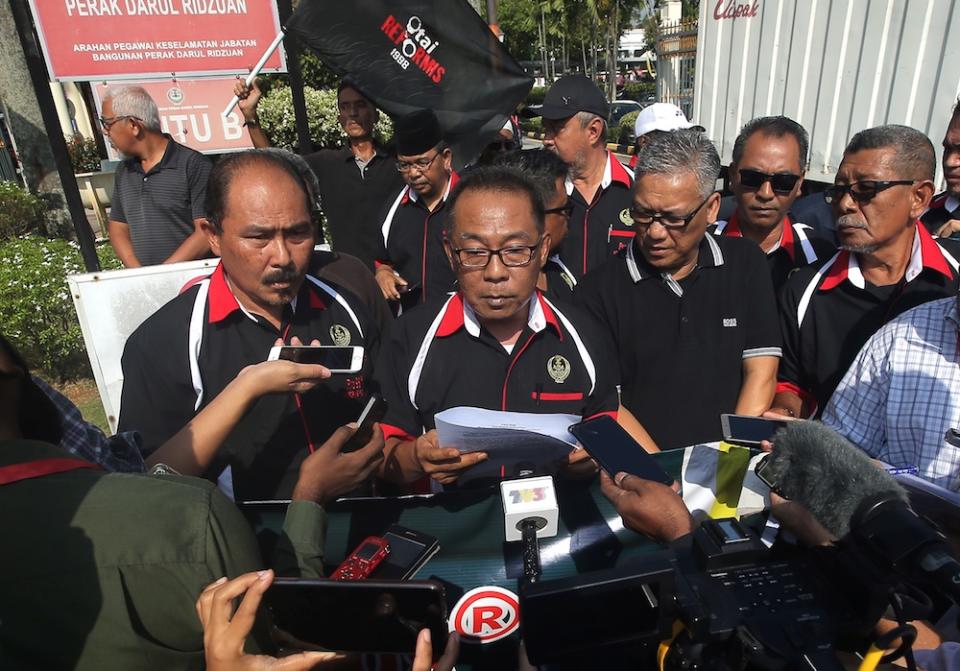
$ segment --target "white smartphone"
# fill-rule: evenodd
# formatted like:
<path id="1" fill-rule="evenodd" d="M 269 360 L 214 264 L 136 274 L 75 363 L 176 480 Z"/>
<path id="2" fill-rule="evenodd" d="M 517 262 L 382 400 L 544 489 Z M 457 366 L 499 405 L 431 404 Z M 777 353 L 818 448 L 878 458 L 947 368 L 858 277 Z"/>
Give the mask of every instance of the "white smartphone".
<path id="1" fill-rule="evenodd" d="M 358 373 L 362 367 L 364 348 L 351 346 L 275 346 L 270 351 L 268 360 L 287 360 L 299 363 L 323 365 L 333 373 Z"/>
<path id="2" fill-rule="evenodd" d="M 775 432 L 786 425 L 785 421 L 772 420 L 760 417 L 729 414 L 721 414 L 721 425 L 724 441 L 732 443 L 753 446 L 759 446 L 762 440 L 770 440 Z"/>

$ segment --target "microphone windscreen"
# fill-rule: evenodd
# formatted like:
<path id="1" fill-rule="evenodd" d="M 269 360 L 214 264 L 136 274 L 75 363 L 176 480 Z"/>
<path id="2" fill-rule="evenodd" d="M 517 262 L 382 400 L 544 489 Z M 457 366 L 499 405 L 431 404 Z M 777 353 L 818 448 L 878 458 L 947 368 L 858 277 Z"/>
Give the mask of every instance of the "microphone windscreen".
<path id="1" fill-rule="evenodd" d="M 862 501 L 868 497 L 880 494 L 907 502 L 907 493 L 889 474 L 876 464 L 863 452 L 837 433 L 819 422 L 811 421 L 791 421 L 773 436 L 774 447 L 767 472 L 783 497 L 803 505 L 826 529 L 840 539 L 849 533 L 851 518 Z"/>

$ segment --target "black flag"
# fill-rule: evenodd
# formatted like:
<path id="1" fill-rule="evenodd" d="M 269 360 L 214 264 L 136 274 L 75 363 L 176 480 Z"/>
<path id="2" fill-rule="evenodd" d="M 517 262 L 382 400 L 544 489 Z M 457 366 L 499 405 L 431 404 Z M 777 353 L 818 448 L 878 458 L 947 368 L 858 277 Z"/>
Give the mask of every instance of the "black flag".
<path id="1" fill-rule="evenodd" d="M 528 93 L 532 82 L 466 0 L 301 0 L 285 29 L 318 54 L 326 64 L 341 75 L 349 75 L 380 109 L 395 117 L 423 108 L 435 110 L 446 138 L 452 146 L 457 166 L 475 158 Z"/>

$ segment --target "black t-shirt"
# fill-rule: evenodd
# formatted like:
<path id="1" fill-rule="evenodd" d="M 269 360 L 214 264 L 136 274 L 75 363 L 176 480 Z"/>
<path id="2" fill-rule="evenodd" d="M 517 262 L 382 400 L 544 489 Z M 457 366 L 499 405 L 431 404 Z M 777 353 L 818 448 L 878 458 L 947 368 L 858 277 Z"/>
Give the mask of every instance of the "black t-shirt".
<path id="1" fill-rule="evenodd" d="M 318 178 L 322 211 L 326 218 L 326 228 L 334 250 L 355 256 L 372 269 L 380 248 L 381 211 L 405 185 L 396 167 L 395 157 L 385 149 L 378 145 L 374 156 L 361 170 L 349 148 L 323 150 L 304 156 L 306 161 Z"/>
<path id="2" fill-rule="evenodd" d="M 758 245 L 746 240 L 705 235 L 699 247 L 698 267 L 679 282 L 648 265 L 634 243 L 620 257 L 589 274 L 578 285 L 573 298 L 607 328 L 615 344 L 621 378 L 621 403 L 641 422 L 662 450 L 721 439 L 720 414 L 734 412 L 741 388 L 743 359 L 758 356 L 780 356 L 780 343 L 774 295 L 767 265 Z"/>
<path id="3" fill-rule="evenodd" d="M 935 234 L 944 224 L 953 219 L 960 219 L 960 199 L 945 192 L 933 198 L 928 208 L 921 216 L 921 220 L 926 228 L 931 234 Z M 949 237 L 960 238 L 960 232 Z"/>
<path id="4" fill-rule="evenodd" d="M 148 318 L 127 340 L 122 359 L 123 385 L 119 431 L 139 431 L 146 456 L 168 440 L 225 388 L 245 366 L 265 361 L 276 339 L 282 336 L 287 343 L 295 335 L 306 344 L 317 338 L 324 345 L 348 345 L 365 347 L 364 367 L 358 374 L 335 375 L 301 396 L 303 411 L 299 411 L 293 394 L 272 394 L 258 398 L 226 440 L 206 475 L 214 480 L 226 466 L 231 466 L 234 495 L 237 500 L 290 498 L 300 464 L 309 453 L 309 443 L 318 448 L 340 425 L 356 420 L 368 395 L 368 386 L 380 339 L 364 305 L 350 293 L 329 282 L 307 276 L 297 298 L 295 308 L 287 306 L 279 332 L 268 321 L 241 308 L 229 287 L 221 263 L 210 277 L 199 280 Z"/>
<path id="5" fill-rule="evenodd" d="M 779 298 L 780 325 L 783 338 L 783 352 L 778 375 L 778 391 L 791 391 L 817 406 L 817 416 L 822 412 L 833 392 L 866 341 L 887 322 L 909 309 L 928 301 L 955 295 L 958 289 L 957 272 L 958 244 L 949 240 L 934 240 L 922 226 L 917 226 L 913 255 L 902 280 L 895 285 L 877 286 L 866 281 L 861 273 L 856 254 L 841 250 L 824 263 L 800 269 L 789 278 Z"/>
<path id="6" fill-rule="evenodd" d="M 378 255 L 378 261 L 389 264 L 407 282 L 411 294 L 417 293 L 413 304 L 426 302 L 444 296 L 455 288 L 456 277 L 443 246 L 443 231 L 447 215 L 446 200 L 458 180 L 457 173 L 452 173 L 442 200 L 436 204 L 433 211 L 429 210 L 415 191 L 407 187 L 398 194 L 381 219 L 381 249 Z"/>
<path id="7" fill-rule="evenodd" d="M 794 270 L 828 258 L 836 251 L 835 246 L 817 236 L 811 227 L 805 224 L 792 221 L 788 215 L 784 221 L 781 237 L 777 245 L 766 253 L 775 292 L 779 292 L 786 280 Z M 719 220 L 708 230 L 715 235 L 726 237 L 742 237 L 737 214 L 735 210 L 727 220 Z"/>
<path id="8" fill-rule="evenodd" d="M 547 261 L 543 269 L 547 284 L 545 295 L 552 300 L 557 300 L 564 303 L 572 303 L 573 293 L 577 283 L 576 277 L 557 255 L 552 255 Z"/>
<path id="9" fill-rule="evenodd" d="M 567 192 L 574 206 L 569 221 L 568 232 L 559 251 L 560 256 L 565 264 L 578 280 L 591 270 L 605 263 L 613 254 L 629 245 L 635 233 L 629 211 L 632 201 L 633 174 L 608 152 L 608 161 L 602 181 L 591 202 L 588 204 L 569 178 L 566 184 Z"/>
<path id="10" fill-rule="evenodd" d="M 588 417 L 617 411 L 616 379 L 605 336 L 578 310 L 556 304 L 536 292 L 527 324 L 510 353 L 480 325 L 475 315 L 459 294 L 415 308 L 398 318 L 377 364 L 377 380 L 389 408 L 383 422 L 385 436 L 415 437 L 434 427 L 434 415 L 445 409 L 462 406 L 530 413 L 565 413 Z"/>

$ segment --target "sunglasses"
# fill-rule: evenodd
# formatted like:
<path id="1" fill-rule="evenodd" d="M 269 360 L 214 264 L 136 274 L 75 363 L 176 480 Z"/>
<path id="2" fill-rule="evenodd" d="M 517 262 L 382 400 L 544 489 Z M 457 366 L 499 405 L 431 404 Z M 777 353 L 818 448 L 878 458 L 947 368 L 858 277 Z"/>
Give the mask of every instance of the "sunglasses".
<path id="1" fill-rule="evenodd" d="M 544 211 L 544 215 L 551 214 L 560 214 L 566 217 L 570 217 L 572 214 L 574 208 L 574 204 L 568 200 L 564 205 L 559 207 L 546 209 Z"/>
<path id="2" fill-rule="evenodd" d="M 839 202 L 845 194 L 850 194 L 851 198 L 858 203 L 867 203 L 879 193 L 892 187 L 902 185 L 913 185 L 917 180 L 872 181 L 860 181 L 845 185 L 835 185 L 828 187 L 824 190 L 824 198 L 827 203 Z"/>
<path id="3" fill-rule="evenodd" d="M 761 188 L 763 184 L 769 182 L 772 190 L 776 193 L 790 193 L 795 187 L 801 176 L 790 173 L 785 173 L 769 174 L 754 170 L 748 169 L 739 169 L 739 176 L 740 185 L 748 189 L 757 190 Z"/>

